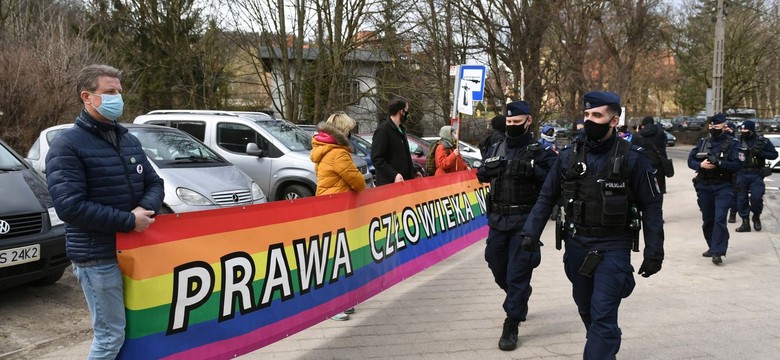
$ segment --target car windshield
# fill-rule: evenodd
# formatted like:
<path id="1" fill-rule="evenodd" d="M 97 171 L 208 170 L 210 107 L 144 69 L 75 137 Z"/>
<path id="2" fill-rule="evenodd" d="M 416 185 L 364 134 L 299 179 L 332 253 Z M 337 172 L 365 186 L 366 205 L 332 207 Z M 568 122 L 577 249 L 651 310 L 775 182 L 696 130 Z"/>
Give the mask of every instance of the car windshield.
<path id="1" fill-rule="evenodd" d="M 298 151 L 311 150 L 311 135 L 304 130 L 293 124 L 285 120 L 279 119 L 273 120 L 256 120 L 255 122 L 264 129 L 281 142 L 288 148 L 293 151 Z"/>
<path id="2" fill-rule="evenodd" d="M 227 162 L 209 148 L 185 134 L 178 131 L 170 131 L 167 129 L 151 129 L 140 128 L 136 129 L 130 129 L 131 133 L 138 138 L 148 158 L 160 167 L 170 166 L 183 163 L 225 163 Z"/>
<path id="3" fill-rule="evenodd" d="M 16 157 L 4 146 L 0 143 L 0 171 L 14 171 L 22 169 L 26 167 L 22 164 L 21 160 Z"/>
<path id="4" fill-rule="evenodd" d="M 780 147 L 780 137 L 772 136 L 774 137 L 766 137 L 770 140 L 774 147 Z"/>

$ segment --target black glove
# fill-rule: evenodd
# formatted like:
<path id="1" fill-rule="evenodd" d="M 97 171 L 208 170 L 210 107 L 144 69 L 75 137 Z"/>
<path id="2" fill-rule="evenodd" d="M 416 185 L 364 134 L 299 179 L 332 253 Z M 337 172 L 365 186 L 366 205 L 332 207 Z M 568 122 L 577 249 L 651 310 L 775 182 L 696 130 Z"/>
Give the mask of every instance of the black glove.
<path id="1" fill-rule="evenodd" d="M 662 260 L 644 259 L 638 271 L 638 275 L 639 274 L 646 278 L 656 273 L 661 270 L 662 264 Z"/>
<path id="2" fill-rule="evenodd" d="M 540 252 L 540 243 L 538 240 L 534 240 L 530 237 L 528 236 L 524 236 L 521 245 L 521 249 L 524 251 L 533 253 Z"/>

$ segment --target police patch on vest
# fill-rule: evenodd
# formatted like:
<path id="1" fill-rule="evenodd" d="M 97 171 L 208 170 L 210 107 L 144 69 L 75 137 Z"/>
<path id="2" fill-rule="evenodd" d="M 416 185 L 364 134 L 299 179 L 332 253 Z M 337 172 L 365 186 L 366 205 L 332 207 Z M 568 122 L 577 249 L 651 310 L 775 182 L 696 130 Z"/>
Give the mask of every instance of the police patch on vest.
<path id="1" fill-rule="evenodd" d="M 745 155 L 745 153 L 740 151 L 739 154 L 738 159 L 739 157 L 739 161 L 744 162 L 746 158 Z"/>
<path id="2" fill-rule="evenodd" d="M 626 183 L 624 182 L 604 182 L 603 186 L 606 188 L 611 189 L 623 189 L 626 187 Z"/>

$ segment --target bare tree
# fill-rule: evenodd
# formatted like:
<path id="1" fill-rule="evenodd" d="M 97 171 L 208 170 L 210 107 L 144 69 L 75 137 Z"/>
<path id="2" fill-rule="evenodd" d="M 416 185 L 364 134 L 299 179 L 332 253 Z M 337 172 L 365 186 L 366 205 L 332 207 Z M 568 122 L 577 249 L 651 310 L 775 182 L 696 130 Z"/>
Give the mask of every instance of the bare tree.
<path id="1" fill-rule="evenodd" d="M 82 67 L 97 60 L 90 50 L 90 42 L 71 31 L 73 25 L 83 23 L 80 14 L 82 10 L 57 1 L 33 1 L 19 0 L 1 2 L 0 31 L 0 78 L 0 137 L 21 153 L 25 153 L 40 132 L 47 127 L 60 123 L 72 122 L 81 107 L 76 90 L 76 76 Z"/>
<path id="2" fill-rule="evenodd" d="M 514 100 L 519 100 L 520 94 L 531 104 L 535 118 L 542 119 L 540 115 L 546 88 L 544 81 L 543 61 L 544 37 L 551 25 L 550 20 L 560 7 L 562 0 L 525 0 L 517 1 L 487 0 L 478 2 L 460 1 L 460 9 L 480 31 L 473 32 L 483 36 L 477 36 L 479 48 L 488 56 L 494 72 L 501 67 L 499 63 L 508 68 L 513 77 L 508 87 L 515 96 Z M 502 87 L 501 78 L 497 76 L 498 86 Z M 538 128 L 539 123 L 534 123 L 534 129 Z"/>

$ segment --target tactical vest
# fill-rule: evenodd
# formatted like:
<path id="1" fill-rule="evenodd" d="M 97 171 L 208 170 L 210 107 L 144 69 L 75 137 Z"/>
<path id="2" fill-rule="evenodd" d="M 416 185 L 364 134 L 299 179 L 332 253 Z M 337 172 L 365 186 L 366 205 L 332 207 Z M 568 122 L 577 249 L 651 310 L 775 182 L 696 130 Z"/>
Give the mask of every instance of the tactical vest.
<path id="1" fill-rule="evenodd" d="M 585 159 L 584 145 L 580 142 L 575 144 L 567 168 L 563 169 L 562 176 L 562 194 L 567 225 L 571 229 L 589 236 L 601 236 L 609 234 L 617 234 L 616 230 L 622 228 L 627 230 L 632 223 L 629 213 L 637 207 L 632 206 L 632 198 L 628 188 L 627 161 L 631 145 L 627 140 L 617 139 L 610 150 L 612 154 L 604 168 L 594 174 L 588 174 Z"/>
<path id="2" fill-rule="evenodd" d="M 760 169 L 766 166 L 766 159 L 756 155 L 751 154 L 750 149 L 752 148 L 747 144 L 746 139 L 742 138 L 740 140 L 741 150 L 744 152 L 745 158 L 743 165 L 745 169 Z M 756 135 L 756 140 L 754 143 L 753 148 L 759 148 L 764 149 L 766 142 L 766 138 L 760 135 Z"/>
<path id="3" fill-rule="evenodd" d="M 520 156 L 514 159 L 510 159 L 506 160 L 499 175 L 495 179 L 491 181 L 491 188 L 496 190 L 493 195 L 492 198 L 495 205 L 523 205 L 528 206 L 528 211 L 537 200 L 541 187 L 535 177 L 535 165 L 534 161 L 536 153 L 540 150 L 540 146 L 537 142 L 533 142 L 520 152 Z M 501 141 L 498 145 L 496 156 L 503 160 L 506 159 L 506 141 Z"/>
<path id="4" fill-rule="evenodd" d="M 713 157 L 718 159 L 718 161 L 729 160 L 733 138 L 728 135 L 721 143 L 719 149 L 713 150 L 710 137 L 706 138 L 702 143 L 696 156 L 697 158 L 702 160 L 708 157 Z M 713 169 L 706 169 L 700 168 L 696 177 L 696 181 L 705 184 L 712 184 L 724 182 L 732 182 L 734 174 L 718 166 Z"/>

